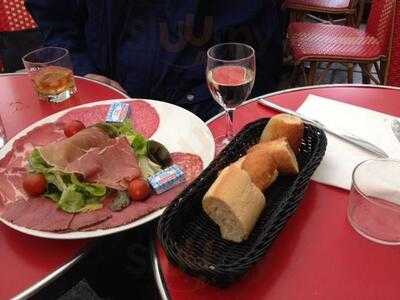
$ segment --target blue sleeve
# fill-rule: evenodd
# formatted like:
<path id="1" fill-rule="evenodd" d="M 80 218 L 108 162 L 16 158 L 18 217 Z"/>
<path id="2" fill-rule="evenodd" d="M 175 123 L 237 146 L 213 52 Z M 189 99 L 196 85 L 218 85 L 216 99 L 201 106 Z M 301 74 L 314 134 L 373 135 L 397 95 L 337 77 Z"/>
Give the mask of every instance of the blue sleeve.
<path id="1" fill-rule="evenodd" d="M 40 30 L 43 34 L 46 46 L 56 46 L 66 48 L 70 51 L 72 61 L 74 68 L 74 73 L 78 75 L 84 75 L 90 73 L 98 73 L 94 63 L 90 55 L 86 46 L 85 29 L 85 25 L 87 17 L 87 11 L 85 1 L 77 0 L 26 0 L 26 6 L 29 11 L 39 26 Z"/>

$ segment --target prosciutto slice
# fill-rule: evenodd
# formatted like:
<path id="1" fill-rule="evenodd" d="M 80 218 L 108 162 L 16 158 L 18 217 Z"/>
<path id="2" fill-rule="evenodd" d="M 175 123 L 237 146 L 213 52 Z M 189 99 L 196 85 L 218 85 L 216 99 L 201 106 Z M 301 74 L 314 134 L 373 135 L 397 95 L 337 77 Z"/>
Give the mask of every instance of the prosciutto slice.
<path id="1" fill-rule="evenodd" d="M 126 189 L 128 182 L 140 175 L 140 170 L 138 166 L 136 158 L 126 138 L 119 138 L 113 139 L 108 137 L 100 128 L 94 127 L 90 127 L 79 132 L 73 136 L 40 148 L 39 151 L 46 162 L 63 172 L 70 173 L 77 173 L 83 175 L 86 182 L 97 183 L 119 190 Z"/>

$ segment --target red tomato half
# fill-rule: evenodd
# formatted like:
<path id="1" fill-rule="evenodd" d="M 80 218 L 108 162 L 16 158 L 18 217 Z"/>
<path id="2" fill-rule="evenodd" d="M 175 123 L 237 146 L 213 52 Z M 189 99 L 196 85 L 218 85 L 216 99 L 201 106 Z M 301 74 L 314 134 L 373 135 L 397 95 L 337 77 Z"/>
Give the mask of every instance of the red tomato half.
<path id="1" fill-rule="evenodd" d="M 81 121 L 77 120 L 74 120 L 69 122 L 64 125 L 64 132 L 65 136 L 70 137 L 74 135 L 78 132 L 85 128 L 85 126 Z"/>
<path id="2" fill-rule="evenodd" d="M 23 182 L 23 187 L 26 192 L 30 195 L 34 196 L 38 196 L 42 194 L 46 191 L 47 186 L 47 182 L 45 178 L 42 174 L 37 174 L 29 173 L 24 177 Z"/>
<path id="3" fill-rule="evenodd" d="M 128 190 L 129 195 L 132 201 L 143 201 L 149 197 L 151 193 L 151 190 L 149 185 L 146 180 L 142 179 L 135 179 L 130 182 Z"/>

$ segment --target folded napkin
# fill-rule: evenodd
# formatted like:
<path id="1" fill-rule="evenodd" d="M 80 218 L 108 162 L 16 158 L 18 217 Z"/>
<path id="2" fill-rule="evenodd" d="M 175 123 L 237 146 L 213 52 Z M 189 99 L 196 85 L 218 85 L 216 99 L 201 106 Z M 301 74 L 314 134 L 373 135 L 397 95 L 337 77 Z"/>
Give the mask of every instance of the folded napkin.
<path id="1" fill-rule="evenodd" d="M 325 98 L 313 95 L 309 95 L 303 104 L 299 107 L 298 112 L 306 116 L 319 121 L 331 129 L 343 131 L 356 135 L 370 142 L 384 150 L 391 158 L 400 159 L 400 143 L 396 138 L 391 129 L 391 123 L 396 117 L 371 110 Z M 352 173 L 355 166 L 359 163 L 367 159 L 376 158 L 376 156 L 358 147 L 327 133 L 328 144 L 325 156 L 319 167 L 317 169 L 312 179 L 318 182 L 350 190 Z"/>

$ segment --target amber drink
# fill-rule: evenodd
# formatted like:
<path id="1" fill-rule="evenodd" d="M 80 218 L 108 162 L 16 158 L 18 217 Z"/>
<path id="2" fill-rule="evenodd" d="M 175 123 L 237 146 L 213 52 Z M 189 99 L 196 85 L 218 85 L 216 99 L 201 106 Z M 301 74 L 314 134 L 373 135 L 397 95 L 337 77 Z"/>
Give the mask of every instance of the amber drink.
<path id="1" fill-rule="evenodd" d="M 74 79 L 71 62 L 69 56 L 68 50 L 66 49 L 55 47 L 49 47 L 45 48 L 42 48 L 29 53 L 23 57 L 24 65 L 32 80 L 34 88 L 41 99 L 53 102 L 61 102 L 70 98 L 77 91 Z"/>

